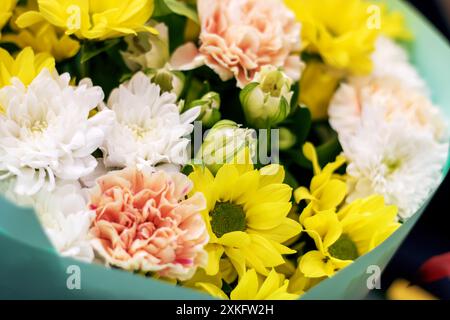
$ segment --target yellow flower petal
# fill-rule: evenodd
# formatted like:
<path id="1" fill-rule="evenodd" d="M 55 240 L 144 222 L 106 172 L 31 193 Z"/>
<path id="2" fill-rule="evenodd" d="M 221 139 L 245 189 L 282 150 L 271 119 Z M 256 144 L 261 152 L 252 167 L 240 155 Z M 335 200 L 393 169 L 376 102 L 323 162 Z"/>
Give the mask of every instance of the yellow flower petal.
<path id="1" fill-rule="evenodd" d="M 230 296 L 231 300 L 248 300 L 253 299 L 257 295 L 258 289 L 258 280 L 257 275 L 255 270 L 251 269 L 245 273 L 245 274 L 240 280 L 235 289 L 231 292 Z"/>
<path id="2" fill-rule="evenodd" d="M 220 259 L 222 256 L 224 252 L 224 248 L 222 246 L 215 244 L 209 244 L 205 246 L 205 249 L 208 254 L 208 263 L 206 268 L 205 268 L 207 275 L 216 275 L 219 271 L 219 267 Z"/>
<path id="3" fill-rule="evenodd" d="M 208 169 L 200 167 L 195 167 L 193 172 L 189 175 L 189 179 L 193 182 L 194 186 L 189 195 L 193 195 L 195 192 L 199 192 L 203 193 L 207 201 L 207 207 L 208 211 L 212 211 L 215 205 L 216 199 L 212 191 L 212 185 L 214 181 L 214 177 Z"/>
<path id="4" fill-rule="evenodd" d="M 274 228 L 280 225 L 289 212 L 292 206 L 291 202 L 276 202 L 274 203 L 263 203 L 259 205 L 254 206 L 247 211 L 247 223 L 248 227 L 253 229 L 260 230 L 266 230 Z"/>
<path id="5" fill-rule="evenodd" d="M 249 201 L 256 196 L 255 192 L 257 191 L 259 183 L 259 179 L 260 175 L 259 175 L 258 171 L 254 170 L 245 173 L 240 176 L 237 180 L 233 188 L 231 196 L 231 200 L 235 203 L 240 204 L 244 204 Z"/>
<path id="6" fill-rule="evenodd" d="M 0 49 L 0 88 L 10 84 L 11 78 L 18 77 L 24 85 L 30 84 L 34 78 L 38 75 L 43 68 L 48 68 L 51 72 L 55 66 L 55 60 L 47 53 L 42 53 L 35 55 L 31 47 L 27 47 L 18 54 L 15 60 L 12 58 L 6 50 Z"/>
<path id="7" fill-rule="evenodd" d="M 255 300 L 263 300 L 267 299 L 267 297 L 274 293 L 280 286 L 280 282 L 282 282 L 284 277 L 283 277 L 277 273 L 274 269 L 272 269 L 267 277 L 264 281 L 255 297 Z"/>
<path id="8" fill-rule="evenodd" d="M 310 217 L 314 214 L 313 207 L 314 202 L 310 202 L 303 210 L 299 217 L 299 220 L 302 225 L 304 225 L 304 222 L 306 218 Z"/>
<path id="9" fill-rule="evenodd" d="M 250 245 L 248 246 L 248 250 L 252 252 L 257 257 L 262 261 L 265 267 L 273 267 L 278 266 L 284 263 L 284 260 L 282 256 L 274 246 L 271 241 L 267 240 L 262 236 L 256 234 L 252 234 L 250 237 L 252 241 Z"/>
<path id="10" fill-rule="evenodd" d="M 305 218 L 304 226 L 306 231 L 313 231 L 317 233 L 323 241 L 323 245 L 327 248 L 331 245 L 338 240 L 342 233 L 342 228 L 336 214 L 332 211 L 320 213 L 306 219 Z"/>
<path id="11" fill-rule="evenodd" d="M 307 188 L 303 187 L 298 187 L 294 192 L 294 196 L 296 203 L 300 203 L 303 200 L 316 200 L 312 194 L 311 196 L 311 194 Z"/>
<path id="12" fill-rule="evenodd" d="M 347 192 L 347 186 L 345 182 L 335 179 L 328 182 L 325 186 L 322 191 L 322 195 L 318 201 L 320 210 L 327 210 L 334 209 L 345 199 Z"/>
<path id="13" fill-rule="evenodd" d="M 299 294 L 295 294 L 287 292 L 288 288 L 289 282 L 288 280 L 285 280 L 283 286 L 273 292 L 269 295 L 267 296 L 266 300 L 295 300 L 299 298 L 300 296 Z"/>
<path id="14" fill-rule="evenodd" d="M 228 298 L 227 296 L 221 289 L 214 285 L 210 283 L 204 283 L 200 282 L 196 284 L 196 286 L 209 294 L 214 297 L 221 299 L 228 300 Z"/>
<path id="15" fill-rule="evenodd" d="M 296 250 L 291 249 L 288 247 L 277 242 L 270 240 L 269 240 L 277 252 L 283 255 L 294 254 L 296 253 Z"/>
<path id="16" fill-rule="evenodd" d="M 247 233 L 239 231 L 233 231 L 235 232 L 230 232 L 225 234 L 220 238 L 218 238 L 218 243 L 223 245 L 225 246 L 238 248 L 249 245 L 251 241 L 251 239 Z"/>
<path id="17" fill-rule="evenodd" d="M 28 11 L 24 13 L 16 20 L 16 24 L 21 28 L 24 29 L 41 22 L 45 21 L 44 17 L 38 12 L 34 11 Z"/>
<path id="18" fill-rule="evenodd" d="M 269 239 L 279 243 L 282 243 L 300 234 L 302 230 L 302 226 L 297 222 L 293 220 L 288 218 L 284 218 L 281 223 L 281 224 L 274 228 L 266 230 L 257 230 L 249 229 L 247 232 L 250 234 L 259 234 L 263 236 L 267 239 Z"/>
<path id="19" fill-rule="evenodd" d="M 308 142 L 304 144 L 303 149 L 303 153 L 306 158 L 312 162 L 314 174 L 316 175 L 320 174 L 321 170 L 320 166 L 318 162 L 318 159 L 316 151 L 314 147 L 311 143 Z"/>
<path id="20" fill-rule="evenodd" d="M 300 269 L 303 274 L 308 277 L 315 278 L 327 276 L 329 277 L 334 274 L 334 267 L 330 259 L 323 254 L 319 251 L 309 251 L 300 259 L 299 266 Z"/>
<path id="21" fill-rule="evenodd" d="M 292 189 L 289 185 L 285 184 L 271 184 L 266 186 L 259 189 L 257 193 L 253 195 L 253 197 L 246 202 L 246 209 L 257 204 L 265 202 L 286 202 L 290 201 L 292 194 Z"/>
<path id="22" fill-rule="evenodd" d="M 245 271 L 245 267 L 246 263 L 245 262 L 246 258 L 242 250 L 231 248 L 225 248 L 225 253 L 230 260 L 239 276 L 240 277 L 244 276 Z"/>
<path id="23" fill-rule="evenodd" d="M 131 0 L 124 2 L 113 0 L 97 0 L 93 1 L 85 0 L 39 0 L 39 11 L 29 11 L 20 16 L 18 20 L 19 27 L 28 27 L 40 21 L 40 16 L 53 25 L 63 29 L 67 35 L 75 34 L 79 38 L 87 38 L 93 40 L 104 40 L 119 37 L 128 34 L 135 34 L 138 32 L 157 32 L 152 28 L 145 25 L 153 13 L 154 7 L 154 0 Z"/>
<path id="24" fill-rule="evenodd" d="M 230 201 L 234 186 L 239 177 L 239 173 L 235 166 L 229 164 L 225 164 L 218 171 L 214 180 L 214 194 L 217 200 L 224 202 Z"/>
<path id="25" fill-rule="evenodd" d="M 283 167 L 277 164 L 273 164 L 264 167 L 259 170 L 261 175 L 260 182 L 260 186 L 261 188 L 270 184 L 276 184 L 283 183 L 285 176 L 285 172 Z"/>

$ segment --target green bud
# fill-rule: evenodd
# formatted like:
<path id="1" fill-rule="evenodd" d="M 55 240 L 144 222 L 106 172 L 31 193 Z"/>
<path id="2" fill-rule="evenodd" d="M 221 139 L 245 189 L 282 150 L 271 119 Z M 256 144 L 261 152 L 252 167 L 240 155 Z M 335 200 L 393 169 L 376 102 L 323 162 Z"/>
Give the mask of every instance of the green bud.
<path id="1" fill-rule="evenodd" d="M 125 63 L 131 71 L 136 72 L 139 70 L 154 69 L 159 69 L 164 67 L 170 60 L 169 41 L 169 31 L 167 26 L 163 23 L 150 22 L 150 26 L 154 27 L 158 31 L 157 35 L 147 32 L 141 32 L 135 35 L 126 36 L 124 39 L 127 45 L 126 51 L 120 52 Z"/>
<path id="2" fill-rule="evenodd" d="M 172 71 L 166 68 L 160 69 L 150 69 L 145 72 L 149 77 L 152 83 L 159 85 L 163 93 L 164 92 L 168 92 L 173 93 L 178 97 L 180 96 L 183 90 L 184 86 L 185 78 L 182 72 Z"/>
<path id="3" fill-rule="evenodd" d="M 220 109 L 221 101 L 220 96 L 218 93 L 211 91 L 199 99 L 191 102 L 187 107 L 188 110 L 194 107 L 201 107 L 201 111 L 198 120 L 202 121 L 203 125 L 207 127 L 212 127 L 215 123 L 219 121 L 221 117 Z"/>
<path id="4" fill-rule="evenodd" d="M 297 138 L 289 129 L 282 127 L 280 128 L 279 129 L 279 146 L 280 150 L 286 150 L 290 149 L 293 145 L 295 145 Z"/>
<path id="5" fill-rule="evenodd" d="M 241 91 L 240 98 L 247 122 L 252 126 L 259 128 L 268 128 L 274 126 L 286 119 L 290 112 L 290 105 L 293 94 L 291 90 L 292 80 L 281 71 L 272 66 L 262 67 L 262 71 L 255 76 L 255 82 L 249 84 Z"/>
<path id="6" fill-rule="evenodd" d="M 200 159 L 210 170 L 214 174 L 226 163 L 246 163 L 249 161 L 248 156 L 252 157 L 256 152 L 256 145 L 257 143 L 255 131 L 251 129 L 242 128 L 234 122 L 229 120 L 221 120 L 212 127 L 208 133 L 200 149 L 197 154 L 197 159 Z"/>

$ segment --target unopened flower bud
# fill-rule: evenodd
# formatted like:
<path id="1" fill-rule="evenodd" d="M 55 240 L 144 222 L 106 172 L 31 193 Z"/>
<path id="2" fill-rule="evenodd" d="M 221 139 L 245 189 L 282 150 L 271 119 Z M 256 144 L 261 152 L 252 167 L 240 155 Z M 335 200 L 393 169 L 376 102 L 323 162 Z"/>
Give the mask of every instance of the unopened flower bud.
<path id="1" fill-rule="evenodd" d="M 171 71 L 166 68 L 161 69 L 153 69 L 146 72 L 150 78 L 151 82 L 160 86 L 162 92 L 167 92 L 174 93 L 178 98 L 182 92 L 184 87 L 185 77 L 183 73 L 175 71 Z"/>
<path id="2" fill-rule="evenodd" d="M 201 107 L 201 111 L 198 120 L 202 121 L 202 124 L 207 127 L 212 127 L 215 123 L 219 121 L 221 117 L 220 109 L 221 101 L 220 95 L 218 93 L 211 91 L 200 98 L 200 99 L 192 101 L 187 108 L 188 109 L 195 107 Z"/>
<path id="3" fill-rule="evenodd" d="M 259 128 L 269 128 L 283 121 L 290 114 L 290 105 L 293 94 L 291 90 L 292 80 L 281 71 L 272 66 L 262 67 L 262 71 L 255 76 L 255 82 L 249 84 L 241 91 L 240 98 L 244 111 L 247 122 L 252 126 Z"/>
<path id="4" fill-rule="evenodd" d="M 223 164 L 230 163 L 243 164 L 248 163 L 256 152 L 256 146 L 257 142 L 256 137 L 256 133 L 253 129 L 242 128 L 234 122 L 229 120 L 221 120 L 214 125 L 207 135 L 197 155 L 197 159 L 201 159 L 204 164 L 209 168 L 211 172 L 215 174 Z"/>
<path id="5" fill-rule="evenodd" d="M 282 127 L 283 128 L 279 128 L 279 146 L 280 150 L 287 150 L 291 148 L 291 147 L 295 145 L 297 139 L 296 137 L 289 129 Z"/>
<path id="6" fill-rule="evenodd" d="M 170 57 L 169 46 L 169 34 L 168 27 L 163 23 L 156 24 L 153 20 L 150 24 L 152 26 L 158 31 L 157 35 L 147 32 L 138 33 L 137 35 L 131 35 L 124 38 L 127 45 L 127 50 L 121 53 L 125 63 L 131 71 L 135 71 L 149 69 L 156 69 L 163 68 L 168 62 Z"/>

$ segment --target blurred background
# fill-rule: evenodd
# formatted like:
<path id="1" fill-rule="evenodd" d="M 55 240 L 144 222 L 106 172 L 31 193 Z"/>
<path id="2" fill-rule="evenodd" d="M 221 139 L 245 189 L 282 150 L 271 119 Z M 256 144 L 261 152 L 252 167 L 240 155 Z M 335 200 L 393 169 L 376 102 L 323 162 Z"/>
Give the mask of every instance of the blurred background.
<path id="1" fill-rule="evenodd" d="M 381 277 L 381 290 L 374 290 L 369 294 L 368 299 L 440 299 L 450 300 L 450 179 L 449 175 L 436 194 L 426 211 L 394 257 Z M 408 0 L 413 5 L 437 27 L 450 42 L 450 0 Z M 450 91 L 450 82 L 448 86 Z"/>

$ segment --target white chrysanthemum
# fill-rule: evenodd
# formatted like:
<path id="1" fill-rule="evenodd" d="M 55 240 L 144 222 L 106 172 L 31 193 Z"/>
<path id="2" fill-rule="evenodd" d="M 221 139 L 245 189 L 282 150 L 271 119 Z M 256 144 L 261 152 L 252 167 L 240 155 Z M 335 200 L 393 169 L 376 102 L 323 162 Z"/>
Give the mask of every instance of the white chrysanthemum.
<path id="1" fill-rule="evenodd" d="M 184 137 L 193 131 L 192 122 L 199 116 L 200 108 L 193 108 L 180 115 L 176 101 L 176 96 L 171 93 L 161 93 L 160 87 L 151 83 L 148 77 L 140 71 L 133 76 L 131 80 L 112 92 L 107 105 L 116 114 L 116 121 L 111 132 L 105 141 L 103 148 L 106 167 L 122 168 L 136 166 L 141 167 L 152 167 L 166 163 L 177 165 L 185 165 L 189 159 L 187 149 L 190 140 Z"/>
<path id="2" fill-rule="evenodd" d="M 79 86 L 71 86 L 69 73 L 60 76 L 45 69 L 26 87 L 17 79 L 13 79 L 12 85 L 0 88 L 0 105 L 6 108 L 6 114 L 0 116 L 0 179 L 13 176 L 17 177 L 15 192 L 21 195 L 34 195 L 46 185 L 48 190 L 53 190 L 56 179 L 69 180 L 76 180 L 94 170 L 96 165 L 95 159 L 91 154 L 101 145 L 114 116 L 111 111 L 102 111 L 89 119 L 89 114 L 103 99 L 103 93 L 101 87 L 93 87 L 89 80 L 82 81 Z"/>
<path id="3" fill-rule="evenodd" d="M 41 223 L 46 234 L 57 251 L 63 256 L 70 257 L 87 262 L 92 262 L 94 258 L 94 254 L 89 237 L 89 231 L 91 223 L 95 216 L 95 211 L 89 210 L 87 197 L 78 182 L 70 183 L 66 183 L 58 182 L 52 192 L 44 188 L 33 196 L 19 195 L 14 192 L 14 188 L 16 177 L 0 181 L 0 193 L 9 200 L 20 206 L 34 209 L 38 218 Z"/>
<path id="4" fill-rule="evenodd" d="M 448 143 L 438 143 L 430 132 L 415 130 L 406 119 L 395 115 L 390 121 L 385 121 L 383 110 L 376 106 L 372 106 L 362 109 L 361 121 L 354 135 L 342 143 L 345 155 L 349 162 L 347 169 L 348 179 L 350 187 L 349 194 L 347 201 L 351 202 L 355 199 L 362 198 L 375 194 L 380 194 L 384 196 L 387 203 L 398 206 L 400 218 L 407 219 L 417 211 L 431 193 L 441 183 L 442 169 L 447 158 Z"/>
<path id="5" fill-rule="evenodd" d="M 376 49 L 372 56 L 372 59 L 374 66 L 371 76 L 376 78 L 391 77 L 401 80 L 403 85 L 415 91 L 428 96 L 429 91 L 425 82 L 421 77 L 413 65 L 409 61 L 409 56 L 405 49 L 398 44 L 393 40 L 383 36 L 380 36 L 376 42 Z"/>
<path id="6" fill-rule="evenodd" d="M 383 114 L 382 122 L 389 122 L 398 116 L 403 118 L 415 130 L 427 132 L 433 135 L 436 141 L 441 142 L 447 141 L 448 134 L 447 129 L 447 125 L 438 108 L 434 106 L 428 97 L 409 88 L 404 86 L 400 79 L 386 77 L 384 78 L 374 78 L 362 80 L 353 79 L 348 83 L 342 84 L 334 96 L 330 104 L 329 111 L 329 120 L 332 127 L 338 132 L 340 141 L 344 143 L 354 135 L 360 124 L 363 112 L 367 108 L 375 108 L 380 110 L 380 114 Z"/>
<path id="7" fill-rule="evenodd" d="M 88 236 L 91 223 L 95 216 L 95 212 L 88 210 L 87 198 L 83 195 L 82 190 L 78 183 L 72 184 L 58 184 L 53 192 L 49 192 L 44 189 L 37 195 L 34 207 L 38 217 L 47 235 L 59 253 L 63 256 L 75 258 L 82 261 L 88 262 L 92 262 L 94 258 L 94 253 Z"/>

